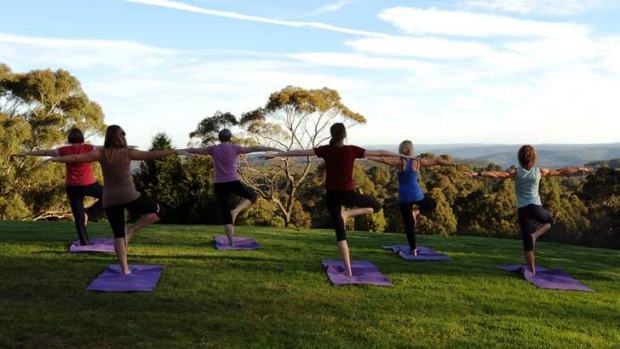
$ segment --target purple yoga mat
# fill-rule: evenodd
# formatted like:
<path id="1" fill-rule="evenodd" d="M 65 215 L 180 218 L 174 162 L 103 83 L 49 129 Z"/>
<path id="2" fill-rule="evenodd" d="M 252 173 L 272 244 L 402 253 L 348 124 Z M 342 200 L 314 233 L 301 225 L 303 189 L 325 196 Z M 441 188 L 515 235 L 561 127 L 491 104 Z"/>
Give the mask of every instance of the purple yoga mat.
<path id="1" fill-rule="evenodd" d="M 129 267 L 132 272 L 129 276 L 121 273 L 120 265 L 115 265 L 110 265 L 87 287 L 87 291 L 115 292 L 152 292 L 157 284 L 162 272 L 163 267 L 159 265 L 130 265 Z"/>
<path id="2" fill-rule="evenodd" d="M 574 279 L 561 269 L 553 269 L 549 270 L 536 266 L 536 274 L 534 274 L 526 267 L 518 265 L 511 265 L 499 267 L 501 269 L 512 272 L 518 272 L 522 274 L 525 280 L 540 288 L 564 290 L 573 290 L 589 292 L 595 292 L 594 290 Z"/>
<path id="3" fill-rule="evenodd" d="M 71 253 L 88 252 L 95 252 L 114 253 L 114 238 L 93 238 L 90 245 L 85 245 L 83 246 L 79 245 L 79 241 L 74 241 L 69 249 Z"/>
<path id="4" fill-rule="evenodd" d="M 328 260 L 322 260 L 321 262 L 332 284 L 337 285 L 360 284 L 368 284 L 380 286 L 392 286 L 391 281 L 379 271 L 375 265 L 368 261 L 351 261 L 353 275 L 349 277 L 342 274 L 344 270 L 344 266 L 342 261 Z"/>
<path id="5" fill-rule="evenodd" d="M 402 258 L 409 261 L 447 261 L 451 258 L 444 254 L 435 251 L 434 249 L 422 246 L 418 246 L 418 255 L 415 257 L 411 255 L 411 250 L 409 246 L 403 245 L 383 245 L 382 248 L 390 250 L 397 254 Z"/>
<path id="6" fill-rule="evenodd" d="M 230 246 L 228 239 L 226 236 L 221 235 L 214 238 L 214 243 L 215 247 L 219 250 L 252 250 L 259 249 L 260 245 L 252 237 L 234 237 L 235 246 Z"/>

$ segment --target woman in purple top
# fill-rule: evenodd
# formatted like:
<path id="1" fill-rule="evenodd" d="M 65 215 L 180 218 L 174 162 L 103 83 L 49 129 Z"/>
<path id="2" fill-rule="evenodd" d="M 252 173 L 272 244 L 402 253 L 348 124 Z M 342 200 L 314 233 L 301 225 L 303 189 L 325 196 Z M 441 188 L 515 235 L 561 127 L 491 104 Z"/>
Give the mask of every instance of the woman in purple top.
<path id="1" fill-rule="evenodd" d="M 427 213 L 433 211 L 437 205 L 436 201 L 431 197 L 423 193 L 418 183 L 417 175 L 421 167 L 434 166 L 432 165 L 457 166 L 453 162 L 440 159 L 424 159 L 420 158 L 414 159 L 401 158 L 367 157 L 370 160 L 380 162 L 397 168 L 399 185 L 398 192 L 398 201 L 399 207 L 403 220 L 406 236 L 413 256 L 417 256 L 417 248 L 415 236 L 415 230 L 417 223 L 417 216 L 421 213 Z M 399 146 L 399 153 L 409 156 L 414 156 L 413 143 L 409 140 L 404 140 Z"/>
<path id="2" fill-rule="evenodd" d="M 229 129 L 223 129 L 218 134 L 219 144 L 201 148 L 189 148 L 184 150 L 189 153 L 193 154 L 212 155 L 215 170 L 214 177 L 214 192 L 221 210 L 221 215 L 223 222 L 225 232 L 231 246 L 234 246 L 234 223 L 238 214 L 252 203 L 256 201 L 256 194 L 251 191 L 243 185 L 239 179 L 237 172 L 237 155 L 255 152 L 273 151 L 280 152 L 277 148 L 258 146 L 245 147 L 231 143 L 232 134 Z M 230 197 L 231 193 L 243 198 L 239 204 L 232 210 L 230 203 Z"/>
<path id="3" fill-rule="evenodd" d="M 98 148 L 88 153 L 53 157 L 43 163 L 56 162 L 69 163 L 90 162 L 99 161 L 104 179 L 103 202 L 103 207 L 114 235 L 114 247 L 122 272 L 127 275 L 131 273 L 127 260 L 127 245 L 132 236 L 141 229 L 160 220 L 166 211 L 159 204 L 152 199 L 138 192 L 135 187 L 130 169 L 131 160 L 150 160 L 174 154 L 189 155 L 181 150 L 141 151 L 127 146 L 124 129 L 117 125 L 110 125 L 106 131 L 103 149 Z M 125 209 L 141 214 L 140 218 L 129 227 L 125 227 Z"/>

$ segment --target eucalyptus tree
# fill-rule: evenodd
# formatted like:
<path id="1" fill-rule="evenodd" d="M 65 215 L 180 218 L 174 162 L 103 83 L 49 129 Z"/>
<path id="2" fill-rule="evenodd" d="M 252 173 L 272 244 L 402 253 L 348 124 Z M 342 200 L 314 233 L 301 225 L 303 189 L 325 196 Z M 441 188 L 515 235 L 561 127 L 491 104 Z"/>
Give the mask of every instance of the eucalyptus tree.
<path id="1" fill-rule="evenodd" d="M 342 122 L 348 127 L 367 122 L 363 116 L 350 110 L 342 101 L 338 92 L 329 88 L 315 89 L 304 89 L 299 87 L 289 86 L 270 94 L 266 106 L 244 113 L 238 121 L 232 114 L 218 112 L 214 116 L 203 119 L 189 137 L 199 137 L 203 145 L 214 141 L 218 130 L 225 127 L 231 127 L 242 132 L 233 141 L 251 145 L 257 145 L 275 147 L 285 150 L 298 149 L 310 149 L 326 143 L 330 137 L 329 128 L 334 122 Z M 285 227 L 291 224 L 304 226 L 308 224 L 293 221 L 297 216 L 306 222 L 308 218 L 304 215 L 294 215 L 300 206 L 295 203 L 298 199 L 299 188 L 304 184 L 314 164 L 312 157 L 302 158 L 285 158 L 265 163 L 251 156 L 240 157 L 239 171 L 241 179 L 262 198 L 276 205 L 278 214 L 283 218 Z"/>
<path id="2" fill-rule="evenodd" d="M 9 158 L 8 154 L 39 149 L 50 149 L 65 143 L 67 131 L 72 127 L 78 127 L 88 136 L 102 133 L 105 128 L 103 112 L 99 104 L 90 100 L 82 89 L 79 81 L 67 71 L 61 69 L 54 71 L 49 69 L 35 70 L 24 73 L 13 73 L 8 66 L 0 63 L 0 152 L 6 155 L 0 158 L 0 212 L 0 219 L 61 218 L 70 216 L 68 205 L 62 203 L 63 176 L 61 167 L 53 166 L 33 171 L 32 164 L 37 159 L 31 158 L 18 159 Z"/>

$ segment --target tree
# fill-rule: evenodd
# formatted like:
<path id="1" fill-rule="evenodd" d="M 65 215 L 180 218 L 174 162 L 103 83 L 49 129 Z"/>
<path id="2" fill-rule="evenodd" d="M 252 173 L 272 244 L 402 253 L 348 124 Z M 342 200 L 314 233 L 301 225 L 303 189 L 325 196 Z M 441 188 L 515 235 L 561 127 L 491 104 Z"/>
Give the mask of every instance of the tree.
<path id="1" fill-rule="evenodd" d="M 183 181 L 184 175 L 180 159 L 176 156 L 171 156 L 160 159 L 141 161 L 139 172 L 134 177 L 136 188 L 157 201 L 167 209 L 168 213 L 164 218 L 164 222 L 181 223 L 185 217 L 177 217 L 182 213 L 179 209 L 186 197 L 186 193 L 180 190 L 179 186 Z M 173 149 L 170 138 L 164 133 L 158 133 L 153 137 L 151 146 L 148 151 L 159 150 L 168 150 Z"/>
<path id="2" fill-rule="evenodd" d="M 584 238 L 584 243 L 593 246 L 597 246 L 611 248 L 620 248 L 620 170 L 607 167 L 600 167 L 594 175 L 587 176 L 583 188 L 583 194 L 591 224 L 591 229 Z"/>
<path id="3" fill-rule="evenodd" d="M 255 143 L 266 146 L 275 146 L 286 150 L 297 149 L 311 149 L 323 144 L 330 138 L 329 129 L 334 122 L 341 122 L 348 126 L 365 123 L 366 119 L 362 115 L 352 111 L 342 103 L 341 98 L 337 91 L 327 88 L 308 90 L 299 87 L 289 86 L 271 94 L 265 107 L 246 113 L 242 116 L 240 124 Z M 289 158 L 274 162 L 271 170 L 257 175 L 255 169 L 248 163 L 242 167 L 240 172 L 246 183 L 262 197 L 275 203 L 287 226 L 292 222 L 292 213 L 299 189 L 307 179 L 313 165 L 313 160 L 309 157 L 304 159 Z"/>
<path id="4" fill-rule="evenodd" d="M 514 187 L 514 181 L 511 179 L 500 180 L 480 179 L 466 179 L 469 181 L 476 182 L 472 187 L 477 188 L 466 196 L 457 198 L 455 202 L 455 210 L 459 218 L 459 232 L 466 234 L 488 236 L 509 236 L 514 237 L 518 236 L 517 215 Z"/>
<path id="5" fill-rule="evenodd" d="M 201 139 L 201 146 L 213 145 L 218 138 L 218 132 L 222 129 L 229 128 L 238 124 L 236 117 L 232 114 L 228 112 L 224 113 L 217 111 L 213 116 L 205 118 L 198 124 L 196 130 L 189 134 L 190 139 L 193 138 L 197 138 Z"/>
<path id="6" fill-rule="evenodd" d="M 65 70 L 35 70 L 25 73 L 13 73 L 8 66 L 0 63 L 0 151 L 4 154 L 9 154 L 37 149 L 50 149 L 66 142 L 67 131 L 72 127 L 79 127 L 88 136 L 94 134 L 102 134 L 105 128 L 101 107 L 97 103 L 90 100 L 82 89 L 78 80 Z M 0 219 L 23 219 L 29 216 L 36 219 L 71 217 L 70 210 L 62 195 L 64 183 L 61 166 L 52 166 L 34 171 L 32 167 L 37 160 L 33 158 L 18 159 L 13 162 L 6 156 L 0 159 Z"/>
<path id="7" fill-rule="evenodd" d="M 342 103 L 338 92 L 328 88 L 308 90 L 299 87 L 289 86 L 277 92 L 272 93 L 264 107 L 244 113 L 239 122 L 233 114 L 217 112 L 214 116 L 202 119 L 195 131 L 189 135 L 202 139 L 202 144 L 213 142 L 218 131 L 225 127 L 236 127 L 243 132 L 245 137 L 238 137 L 233 141 L 247 145 L 257 145 L 275 147 L 287 150 L 296 149 L 310 149 L 325 143 L 330 138 L 329 127 L 335 122 L 342 122 L 349 126 L 367 122 L 363 116 L 352 111 Z M 254 161 L 252 156 L 240 156 L 239 173 L 244 182 L 261 197 L 275 204 L 278 208 L 277 212 L 283 219 L 286 225 L 303 226 L 307 223 L 293 221 L 296 217 L 305 221 L 304 215 L 292 214 L 297 209 L 295 202 L 298 198 L 299 190 L 316 164 L 310 157 L 304 159 L 290 158 L 258 165 Z"/>

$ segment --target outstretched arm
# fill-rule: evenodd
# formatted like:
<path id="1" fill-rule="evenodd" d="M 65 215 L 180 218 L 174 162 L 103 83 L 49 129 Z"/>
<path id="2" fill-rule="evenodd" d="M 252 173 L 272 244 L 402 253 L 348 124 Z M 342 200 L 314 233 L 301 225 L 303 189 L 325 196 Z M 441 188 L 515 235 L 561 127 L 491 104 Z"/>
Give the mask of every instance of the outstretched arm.
<path id="1" fill-rule="evenodd" d="M 60 156 L 54 156 L 44 162 L 74 163 L 83 162 L 93 162 L 99 160 L 101 152 L 101 150 L 97 149 L 87 153 L 70 155 Z"/>
<path id="2" fill-rule="evenodd" d="M 456 164 L 451 161 L 449 161 L 441 159 L 431 159 L 420 158 L 416 159 L 420 162 L 420 166 L 423 167 L 433 166 L 437 165 L 446 166 L 457 166 L 457 164 Z"/>
<path id="3" fill-rule="evenodd" d="M 58 154 L 56 150 L 36 150 L 32 151 L 29 151 L 13 154 L 12 153 L 11 157 L 22 156 L 48 156 L 52 157 L 54 156 L 58 156 Z"/>
<path id="4" fill-rule="evenodd" d="M 391 157 L 384 157 L 370 156 L 365 157 L 369 160 L 381 163 L 392 166 L 399 167 L 400 165 L 400 160 L 399 158 Z"/>
<path id="5" fill-rule="evenodd" d="M 371 156 L 380 157 L 399 157 L 413 159 L 418 159 L 414 156 L 410 156 L 390 151 L 384 150 L 365 150 L 365 157 Z"/>
<path id="6" fill-rule="evenodd" d="M 574 174 L 578 172 L 582 173 L 589 173 L 593 171 L 594 169 L 590 167 L 567 167 L 556 170 L 544 168 L 540 168 L 541 174 L 543 176 L 563 176 L 570 175 Z"/>
<path id="7" fill-rule="evenodd" d="M 183 149 L 161 150 L 146 151 L 142 151 L 135 149 L 128 149 L 129 157 L 133 160 L 148 160 L 155 159 L 175 154 L 180 155 L 188 155 L 191 153 Z"/>
<path id="8" fill-rule="evenodd" d="M 266 154 L 262 157 L 265 159 L 272 159 L 276 157 L 289 157 L 310 156 L 315 156 L 316 154 L 314 150 L 315 149 L 300 149 L 298 150 L 294 150 L 283 152 L 268 154 Z"/>
<path id="9" fill-rule="evenodd" d="M 256 152 L 268 152 L 266 151 L 275 152 L 281 152 L 283 151 L 277 148 L 262 146 L 251 146 L 249 147 L 243 147 L 240 152 L 240 154 L 246 154 Z"/>
<path id="10" fill-rule="evenodd" d="M 508 171 L 480 171 L 476 172 L 469 170 L 465 170 L 464 173 L 469 176 L 473 178 L 479 177 L 494 178 L 503 179 L 510 178 L 514 178 L 516 174 L 516 170 L 515 169 L 511 169 Z"/>

